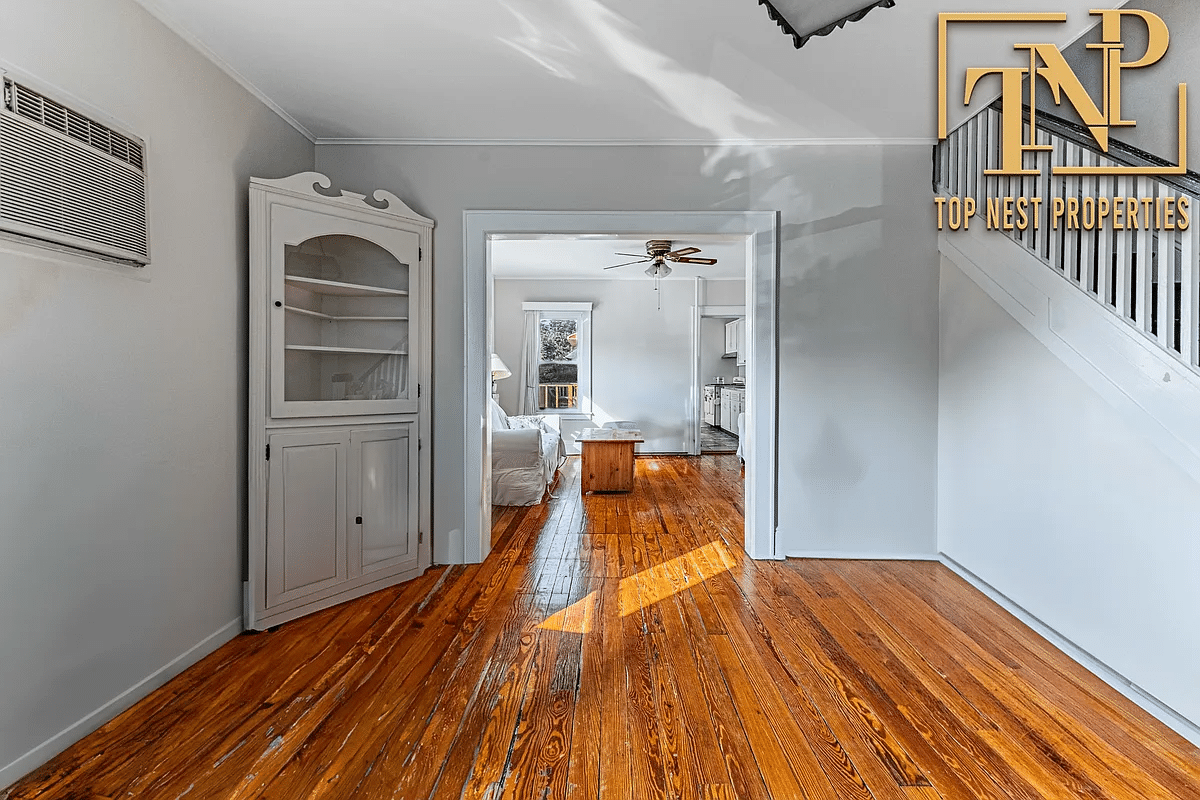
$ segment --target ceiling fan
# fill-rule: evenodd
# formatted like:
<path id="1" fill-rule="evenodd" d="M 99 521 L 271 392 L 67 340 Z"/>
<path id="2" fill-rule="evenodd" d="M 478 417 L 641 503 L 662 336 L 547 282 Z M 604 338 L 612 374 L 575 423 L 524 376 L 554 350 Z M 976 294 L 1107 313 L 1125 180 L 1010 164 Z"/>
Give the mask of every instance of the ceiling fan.
<path id="1" fill-rule="evenodd" d="M 620 255 L 634 257 L 638 260 L 605 267 L 606 270 L 644 263 L 650 264 L 645 271 L 646 275 L 657 279 L 669 275 L 672 270 L 667 262 L 686 264 L 713 265 L 717 264 L 717 259 L 709 258 L 692 258 L 693 254 L 701 252 L 700 248 L 690 247 L 672 251 L 672 240 L 648 240 L 646 244 L 646 257 L 640 257 L 635 254 L 623 253 L 616 253 Z"/>

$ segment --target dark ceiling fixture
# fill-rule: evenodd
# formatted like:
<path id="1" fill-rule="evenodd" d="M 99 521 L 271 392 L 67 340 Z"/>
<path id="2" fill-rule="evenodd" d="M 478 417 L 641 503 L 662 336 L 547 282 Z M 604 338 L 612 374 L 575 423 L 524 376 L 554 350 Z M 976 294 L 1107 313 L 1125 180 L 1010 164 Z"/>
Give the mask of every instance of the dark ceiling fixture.
<path id="1" fill-rule="evenodd" d="M 668 276 L 672 270 L 667 262 L 702 265 L 715 265 L 718 260 L 710 258 L 694 258 L 693 254 L 701 252 L 699 248 L 689 247 L 673 251 L 671 240 L 650 240 L 646 242 L 647 257 L 641 257 L 635 254 L 623 253 L 616 254 L 633 257 L 639 260 L 610 266 L 604 268 L 605 270 L 645 263 L 651 264 L 645 271 L 648 277 L 659 278 Z"/>
<path id="2" fill-rule="evenodd" d="M 765 6 L 770 17 L 788 35 L 792 37 L 794 46 L 798 49 L 814 36 L 825 36 L 849 22 L 856 22 L 862 19 L 874 8 L 894 8 L 896 0 L 877 0 L 864 5 L 865 0 L 771 0 L 758 0 L 759 4 Z"/>

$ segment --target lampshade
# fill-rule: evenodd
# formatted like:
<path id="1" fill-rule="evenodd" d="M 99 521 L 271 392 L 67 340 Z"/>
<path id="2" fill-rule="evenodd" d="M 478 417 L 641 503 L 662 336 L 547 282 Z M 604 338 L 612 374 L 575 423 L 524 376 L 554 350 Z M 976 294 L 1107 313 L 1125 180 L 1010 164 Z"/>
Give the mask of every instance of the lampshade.
<path id="1" fill-rule="evenodd" d="M 511 371 L 496 353 L 491 353 L 491 373 L 493 381 L 507 378 L 512 375 Z"/>
<path id="2" fill-rule="evenodd" d="M 792 36 L 795 47 L 799 48 L 813 36 L 825 36 L 849 22 L 861 20 L 874 8 L 893 8 L 896 0 L 759 0 L 759 4 L 765 6 L 769 15 L 787 35 Z"/>

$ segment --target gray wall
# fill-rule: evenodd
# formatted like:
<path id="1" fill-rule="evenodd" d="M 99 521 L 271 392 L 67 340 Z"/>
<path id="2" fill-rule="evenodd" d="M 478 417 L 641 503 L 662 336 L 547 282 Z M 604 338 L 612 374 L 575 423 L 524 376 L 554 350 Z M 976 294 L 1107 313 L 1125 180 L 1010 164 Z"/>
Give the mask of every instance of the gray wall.
<path id="1" fill-rule="evenodd" d="M 661 280 L 656 294 L 653 280 L 495 280 L 493 298 L 496 353 L 514 370 L 514 377 L 498 382 L 501 405 L 510 413 L 516 413 L 520 387 L 519 365 L 522 359 L 523 303 L 537 301 L 592 302 L 592 386 L 595 424 L 613 420 L 636 420 L 646 440 L 638 449 L 643 453 L 686 453 L 691 442 L 690 413 L 695 413 L 692 398 L 692 316 L 696 290 L 694 280 Z M 563 431 L 569 433 L 592 423 L 563 419 Z M 738 288 L 744 297 L 744 282 L 734 281 Z M 574 453 L 573 440 L 567 440 Z"/>
<path id="2" fill-rule="evenodd" d="M 389 188 L 435 220 L 434 526 L 436 559 L 447 559 L 449 534 L 463 527 L 463 210 L 777 210 L 781 211 L 779 492 L 781 551 L 849 551 L 865 553 L 934 553 L 935 547 L 937 352 L 937 257 L 930 197 L 931 157 L 927 146 L 808 146 L 781 148 L 494 146 L 379 146 L 333 145 L 317 147 L 318 168 L 354 191 Z"/>
<path id="3" fill-rule="evenodd" d="M 1158 156 L 1174 164 L 1178 157 L 1178 117 L 1177 84 L 1186 82 L 1193 92 L 1200 84 L 1200 15 L 1196 14 L 1195 4 L 1178 0 L 1133 0 L 1126 7 L 1150 11 L 1162 17 L 1167 24 L 1171 34 L 1169 50 L 1163 60 L 1151 66 L 1122 72 L 1122 113 L 1125 119 L 1137 121 L 1137 126 L 1111 129 L 1112 138 Z M 1067 59 L 1099 107 L 1103 83 L 1102 58 L 1098 51 L 1086 49 L 1087 44 L 1100 41 L 1100 31 L 1097 25 L 1064 52 Z M 1123 31 L 1125 46 L 1122 60 L 1129 61 L 1138 58 L 1146 51 L 1146 27 L 1138 19 L 1126 19 Z M 1055 106 L 1051 94 L 1042 81 L 1038 96 L 1038 107 L 1080 124 L 1079 117 L 1065 100 L 1062 106 Z M 1189 153 L 1200 153 L 1200 128 L 1193 113 L 1189 130 Z M 1190 93 L 1189 104 L 1194 110 L 1196 100 Z"/>
<path id="4" fill-rule="evenodd" d="M 246 182 L 250 175 L 279 176 L 312 167 L 313 146 L 130 0 L 44 0 L 5 4 L 0 51 L 11 67 L 102 109 L 148 140 L 153 261 L 142 282 L 109 269 L 94 269 L 57 260 L 46 251 L 0 249 L 0 457 L 0 643 L 0 787 L 34 763 L 5 766 L 110 701 L 240 616 L 244 545 L 247 309 Z"/>
<path id="5" fill-rule="evenodd" d="M 1200 540 L 1195 533 L 1200 513 L 1200 487 L 951 263 L 943 259 L 939 452 L 939 542 L 941 550 L 1063 635 L 1189 719 L 1200 722 L 1200 631 L 1194 619 L 1200 604 Z"/>

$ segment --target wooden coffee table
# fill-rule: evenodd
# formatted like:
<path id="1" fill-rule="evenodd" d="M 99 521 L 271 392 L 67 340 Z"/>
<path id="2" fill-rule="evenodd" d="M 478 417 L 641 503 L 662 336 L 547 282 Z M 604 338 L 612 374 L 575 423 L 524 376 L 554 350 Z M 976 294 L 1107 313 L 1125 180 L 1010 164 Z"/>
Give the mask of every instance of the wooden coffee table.
<path id="1" fill-rule="evenodd" d="M 631 492 L 634 485 L 634 445 L 644 441 L 639 431 L 623 429 L 593 429 L 584 429 L 576 438 L 581 447 L 582 462 L 581 477 L 581 492 Z"/>

